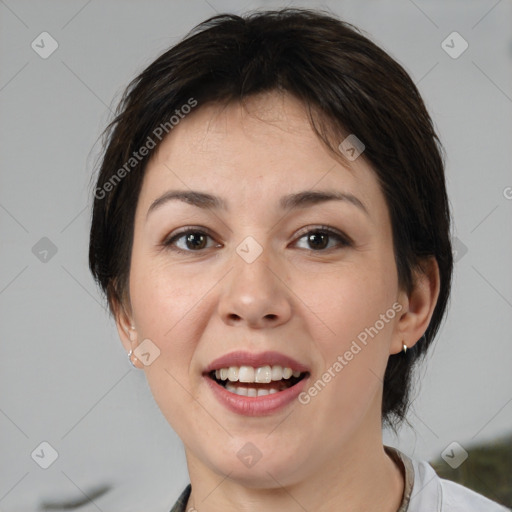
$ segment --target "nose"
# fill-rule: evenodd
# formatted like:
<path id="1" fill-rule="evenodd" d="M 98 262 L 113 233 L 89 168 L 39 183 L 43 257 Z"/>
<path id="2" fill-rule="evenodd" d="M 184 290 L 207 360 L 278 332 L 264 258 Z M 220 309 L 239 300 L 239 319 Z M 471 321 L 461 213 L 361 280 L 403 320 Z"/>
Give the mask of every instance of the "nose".
<path id="1" fill-rule="evenodd" d="M 244 325 L 251 328 L 259 329 L 269 327 L 276 327 L 289 321 L 292 311 L 291 299 L 293 294 L 286 284 L 284 272 L 277 269 L 275 265 L 270 265 L 264 251 L 254 262 L 248 263 L 237 255 L 235 257 L 235 265 L 224 284 L 219 301 L 218 311 L 224 323 L 231 326 Z"/>

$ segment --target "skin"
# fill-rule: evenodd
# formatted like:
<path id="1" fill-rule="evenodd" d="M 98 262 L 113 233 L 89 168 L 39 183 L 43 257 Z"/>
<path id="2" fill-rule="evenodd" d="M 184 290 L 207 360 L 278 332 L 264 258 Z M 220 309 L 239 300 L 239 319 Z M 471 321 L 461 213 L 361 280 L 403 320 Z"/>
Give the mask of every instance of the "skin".
<path id="1" fill-rule="evenodd" d="M 209 511 L 313 510 L 320 511 L 397 511 L 404 489 L 403 474 L 383 450 L 381 423 L 382 381 L 389 356 L 415 344 L 427 329 L 439 292 L 439 270 L 433 259 L 426 274 L 418 275 L 415 288 L 409 296 L 399 288 L 393 250 L 390 217 L 375 174 L 362 155 L 348 167 L 333 157 L 314 134 L 301 103 L 289 95 L 274 92 L 249 99 L 244 108 L 238 104 L 199 106 L 173 129 L 149 162 L 137 206 L 129 285 L 130 303 L 116 309 L 116 321 L 121 341 L 128 352 L 148 337 L 161 353 L 149 366 L 136 362 L 145 372 L 152 393 L 163 414 L 184 443 L 192 491 L 186 510 Z M 237 349 L 255 352 L 275 349 L 311 367 L 312 384 L 352 345 L 358 334 L 374 324 L 396 302 L 402 309 L 306 406 L 296 401 L 274 414 L 253 418 L 232 413 L 216 400 L 201 374 L 215 358 Z M 330 201 L 287 213 L 278 209 L 281 196 L 305 190 L 337 190 L 353 194 L 365 205 L 369 215 L 347 201 Z M 204 209 L 179 201 L 170 201 L 146 216 L 151 203 L 169 189 L 196 190 L 220 196 L 228 203 L 229 211 Z M 173 234 L 189 226 L 209 233 L 199 251 L 183 237 L 174 244 L 189 252 L 182 255 L 160 245 Z M 345 246 L 329 236 L 325 250 L 309 243 L 306 233 L 325 224 L 353 239 L 353 245 Z M 250 265 L 236 253 L 237 246 L 250 235 L 262 246 L 263 253 Z M 248 441 L 263 454 L 257 463 L 248 469 L 236 455 Z"/>

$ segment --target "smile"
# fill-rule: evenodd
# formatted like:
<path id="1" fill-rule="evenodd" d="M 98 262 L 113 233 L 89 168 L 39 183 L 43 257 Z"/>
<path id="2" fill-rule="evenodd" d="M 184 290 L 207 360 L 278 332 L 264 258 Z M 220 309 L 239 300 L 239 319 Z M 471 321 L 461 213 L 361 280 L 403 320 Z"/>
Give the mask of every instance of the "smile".
<path id="1" fill-rule="evenodd" d="M 271 366 L 267 365 L 256 368 L 249 366 L 242 366 L 238 367 L 234 366 L 218 369 L 209 373 L 209 377 L 217 383 L 225 388 L 228 392 L 242 396 L 257 397 L 278 393 L 295 385 L 307 375 L 307 372 L 293 371 L 291 368 L 278 365 Z"/>

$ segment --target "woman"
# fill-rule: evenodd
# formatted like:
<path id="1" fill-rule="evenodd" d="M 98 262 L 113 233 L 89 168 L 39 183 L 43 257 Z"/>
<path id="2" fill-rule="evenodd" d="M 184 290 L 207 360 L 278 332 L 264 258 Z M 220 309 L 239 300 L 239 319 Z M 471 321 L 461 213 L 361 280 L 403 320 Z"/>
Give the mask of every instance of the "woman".
<path id="1" fill-rule="evenodd" d="M 406 416 L 411 371 L 436 336 L 448 303 L 453 265 L 450 238 L 450 217 L 440 144 L 418 90 L 402 67 L 349 24 L 312 10 L 288 9 L 245 16 L 221 15 L 206 21 L 149 66 L 129 85 L 107 134 L 106 147 L 96 185 L 90 241 L 90 269 L 106 295 L 123 344 L 133 365 L 144 370 L 157 404 L 184 444 L 191 483 L 171 511 L 287 510 L 412 512 L 506 510 L 501 506 L 464 487 L 439 478 L 425 461 L 414 461 L 396 449 L 382 445 L 382 425 L 397 427 Z"/>

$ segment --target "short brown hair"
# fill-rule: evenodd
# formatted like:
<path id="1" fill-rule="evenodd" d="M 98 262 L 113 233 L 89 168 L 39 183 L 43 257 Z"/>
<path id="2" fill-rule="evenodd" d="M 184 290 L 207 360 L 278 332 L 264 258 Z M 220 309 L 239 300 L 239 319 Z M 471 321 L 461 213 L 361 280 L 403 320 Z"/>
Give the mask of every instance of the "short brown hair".
<path id="1" fill-rule="evenodd" d="M 450 294 L 453 264 L 450 234 L 450 213 L 444 174 L 443 149 L 420 94 L 408 74 L 399 64 L 355 27 L 322 11 L 292 8 L 273 11 L 261 11 L 242 16 L 227 14 L 215 16 L 198 25 L 180 42 L 161 55 L 129 84 L 118 106 L 115 118 L 105 130 L 105 146 L 96 186 L 90 235 L 89 264 L 92 274 L 106 296 L 112 315 L 120 304 L 129 304 L 128 283 L 136 206 L 148 160 L 155 147 L 116 182 L 112 180 L 154 132 L 160 126 L 165 125 L 180 107 L 194 98 L 199 108 L 209 102 L 223 103 L 238 102 L 258 93 L 280 90 L 294 95 L 307 107 L 312 127 L 328 148 L 342 158 L 337 146 L 346 134 L 355 134 L 365 145 L 364 156 L 373 168 L 386 200 L 391 219 L 395 259 L 400 287 L 408 292 L 412 289 L 414 271 L 421 271 L 426 257 L 435 256 L 440 271 L 440 292 L 430 323 L 422 339 L 404 354 L 390 355 L 385 373 L 382 409 L 383 423 L 394 428 L 404 420 L 408 408 L 411 371 L 418 359 L 426 353 L 440 326 Z"/>

